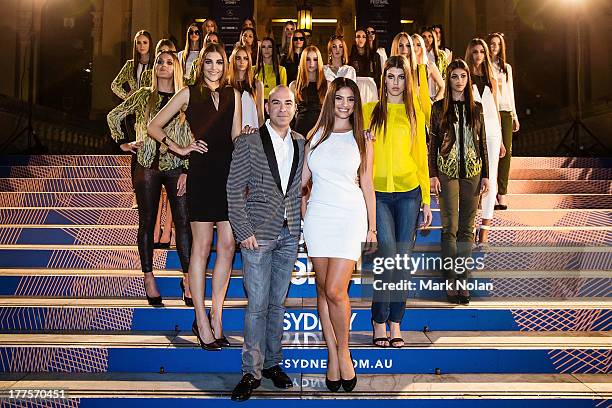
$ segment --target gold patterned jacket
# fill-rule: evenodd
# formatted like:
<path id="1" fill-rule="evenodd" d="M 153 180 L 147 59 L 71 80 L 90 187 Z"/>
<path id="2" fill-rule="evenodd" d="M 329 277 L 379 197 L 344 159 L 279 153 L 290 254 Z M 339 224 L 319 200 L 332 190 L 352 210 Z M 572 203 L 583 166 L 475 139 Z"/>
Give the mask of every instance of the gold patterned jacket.
<path id="1" fill-rule="evenodd" d="M 142 141 L 143 145 L 137 150 L 137 161 L 141 166 L 149 168 L 152 164 L 156 154 L 157 144 L 147 133 L 148 118 L 144 118 L 149 97 L 153 91 L 151 87 L 142 87 L 111 111 L 107 116 L 107 120 L 111 133 L 111 137 L 119 144 L 128 142 L 121 128 L 121 123 L 126 116 L 132 114 L 136 115 L 136 141 Z M 192 142 L 193 138 L 188 122 L 180 117 L 182 115 L 177 115 L 163 128 L 169 139 L 181 146 L 187 146 Z M 177 156 L 163 144 L 160 145 L 159 170 L 163 171 L 170 170 L 180 167 L 188 168 L 188 161 Z M 159 95 L 154 111 L 150 113 L 152 118 L 160 109 L 161 98 Z"/>
<path id="2" fill-rule="evenodd" d="M 430 134 L 428 150 L 429 172 L 430 177 L 438 177 L 440 172 L 451 178 L 459 178 L 461 173 L 460 164 L 464 163 L 465 177 L 470 178 L 479 174 L 484 178 L 488 178 L 488 165 L 486 137 L 482 107 L 480 103 L 476 102 L 474 115 L 476 119 L 474 128 L 465 123 L 466 108 L 464 103 L 453 103 L 452 107 L 455 111 L 456 122 L 452 124 L 447 123 L 444 129 L 441 125 L 443 113 L 444 100 L 440 100 L 432 104 Z M 460 144 L 460 133 L 464 134 L 462 147 Z"/>
<path id="3" fill-rule="evenodd" d="M 196 75 L 196 71 L 197 67 L 199 64 L 200 59 L 198 56 L 192 63 L 189 73 L 189 77 L 185 79 L 184 84 L 186 86 L 195 85 Z"/>
<path id="4" fill-rule="evenodd" d="M 437 67 L 439 70 L 443 79 L 446 79 L 446 71 L 449 64 L 447 57 L 445 52 L 441 50 L 438 50 L 438 56 L 439 56 L 438 60 Z"/>
<path id="5" fill-rule="evenodd" d="M 111 84 L 111 89 L 117 96 L 123 100 L 127 98 L 129 92 L 137 89 L 137 82 L 133 75 L 134 63 L 134 59 L 128 59 Z M 147 69 L 141 73 L 140 87 L 149 87 L 152 83 L 152 69 Z M 127 92 L 122 86 L 127 83 L 129 87 L 129 91 Z"/>

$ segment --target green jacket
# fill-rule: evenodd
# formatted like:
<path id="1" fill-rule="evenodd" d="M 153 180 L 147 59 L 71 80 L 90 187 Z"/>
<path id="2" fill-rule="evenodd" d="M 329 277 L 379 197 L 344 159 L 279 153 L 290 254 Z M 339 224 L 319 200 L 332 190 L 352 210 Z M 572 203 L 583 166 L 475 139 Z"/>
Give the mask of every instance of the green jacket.
<path id="1" fill-rule="evenodd" d="M 111 137 L 119 144 L 131 141 L 125 139 L 121 126 L 123 119 L 130 114 L 134 114 L 136 118 L 135 128 L 136 132 L 136 141 L 142 141 L 143 145 L 137 151 L 137 161 L 141 166 L 149 168 L 153 162 L 156 153 L 157 143 L 147 133 L 148 118 L 144 118 L 148 100 L 154 89 L 147 87 L 142 87 L 111 111 L 106 118 L 111 132 Z M 186 120 L 181 120 L 180 115 L 176 115 L 164 128 L 168 138 L 181 146 L 187 146 L 192 142 L 193 138 L 190 127 Z M 160 145 L 159 170 L 163 171 L 170 170 L 180 167 L 188 168 L 188 161 L 177 156 L 163 144 Z M 159 105 L 161 101 L 159 95 L 154 111 L 150 113 L 152 118 L 160 109 Z"/>
<path id="2" fill-rule="evenodd" d="M 134 63 L 134 59 L 128 59 L 111 84 L 111 89 L 117 96 L 123 100 L 127 99 L 128 92 L 136 90 L 137 84 L 136 80 L 133 75 Z M 152 85 L 152 69 L 147 69 L 141 73 L 141 79 L 140 83 L 141 87 L 148 87 Z M 126 91 L 123 86 L 126 82 L 129 87 L 129 91 Z"/>

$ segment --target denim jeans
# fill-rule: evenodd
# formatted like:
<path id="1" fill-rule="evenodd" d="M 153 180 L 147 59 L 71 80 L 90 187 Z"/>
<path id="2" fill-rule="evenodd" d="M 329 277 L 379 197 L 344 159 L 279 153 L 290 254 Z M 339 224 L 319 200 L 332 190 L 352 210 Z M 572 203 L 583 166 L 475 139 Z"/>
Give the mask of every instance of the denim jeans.
<path id="1" fill-rule="evenodd" d="M 421 205 L 421 189 L 418 187 L 407 192 L 388 193 L 376 192 L 376 204 L 377 238 L 379 246 L 379 252 L 376 256 L 393 257 L 397 254 L 409 254 L 413 249 L 416 236 L 416 231 Z M 374 294 L 374 300 L 372 304 L 372 318 L 376 323 L 393 322 L 401 322 L 405 309 L 406 291 L 396 291 L 392 294 L 385 292 L 378 292 Z M 409 275 L 408 271 L 402 270 L 385 271 L 384 281 L 398 282 L 403 279 L 407 279 Z"/>
<path id="2" fill-rule="evenodd" d="M 283 322 L 285 310 L 284 304 L 297 256 L 299 237 L 291 236 L 287 227 L 283 227 L 279 236 L 273 240 L 257 240 L 259 248 L 255 250 L 241 249 L 243 263 L 244 285 L 247 293 L 248 301 L 245 314 L 244 335 L 244 343 L 242 353 L 242 370 L 243 374 L 251 373 L 255 378 L 260 379 L 262 368 L 269 368 L 281 363 L 282 357 L 282 348 Z"/>

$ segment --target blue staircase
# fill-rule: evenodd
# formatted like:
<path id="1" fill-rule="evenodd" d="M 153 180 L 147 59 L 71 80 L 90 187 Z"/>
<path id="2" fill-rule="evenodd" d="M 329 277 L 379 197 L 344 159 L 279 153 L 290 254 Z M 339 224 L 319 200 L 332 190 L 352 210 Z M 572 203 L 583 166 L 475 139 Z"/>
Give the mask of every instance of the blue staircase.
<path id="1" fill-rule="evenodd" d="M 355 392 L 331 394 L 325 387 L 326 353 L 317 315 L 314 274 L 302 242 L 286 305 L 283 365 L 294 381 L 294 388 L 281 392 L 265 380 L 248 403 L 254 406 L 281 406 L 287 403 L 303 407 L 342 406 L 487 407 L 611 407 L 612 325 L 612 159 L 573 158 L 513 158 L 509 191 L 509 211 L 497 211 L 490 236 L 491 248 L 484 253 L 487 268 L 473 272 L 470 282 L 478 286 L 468 307 L 446 304 L 440 291 L 421 283 L 442 281 L 433 271 L 418 271 L 412 278 L 419 289 L 411 291 L 402 327 L 407 345 L 402 349 L 371 348 L 371 328 L 367 285 L 360 271 L 355 271 L 349 290 L 352 304 L 351 348 L 359 379 Z M 136 245 L 137 211 L 132 208 L 129 158 L 124 156 L 0 156 L 0 406 L 46 407 L 135 406 L 198 406 L 207 401 L 216 406 L 232 405 L 228 395 L 239 379 L 245 298 L 239 252 L 235 258 L 224 314 L 224 330 L 233 346 L 215 354 L 200 350 L 190 329 L 194 311 L 181 302 L 179 261 L 175 250 L 155 250 L 154 267 L 165 308 L 151 308 L 146 302 Z M 440 216 L 434 199 L 434 222 L 432 228 L 418 232 L 416 255 L 428 258 L 439 252 Z M 211 276 L 207 278 L 207 291 L 209 300 Z"/>

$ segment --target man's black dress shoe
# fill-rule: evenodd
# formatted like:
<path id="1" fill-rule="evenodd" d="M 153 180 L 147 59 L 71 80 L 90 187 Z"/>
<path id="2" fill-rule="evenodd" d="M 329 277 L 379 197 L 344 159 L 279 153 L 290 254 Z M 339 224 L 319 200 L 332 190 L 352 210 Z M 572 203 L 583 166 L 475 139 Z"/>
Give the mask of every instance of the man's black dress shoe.
<path id="1" fill-rule="evenodd" d="M 262 380 L 255 379 L 252 374 L 249 373 L 244 375 L 239 383 L 237 384 L 232 393 L 231 400 L 236 401 L 246 401 L 251 397 L 252 391 L 260 386 Z"/>
<path id="2" fill-rule="evenodd" d="M 271 379 L 276 387 L 283 389 L 292 388 L 293 384 L 291 380 L 278 364 L 270 368 L 262 370 L 262 376 L 266 378 Z"/>

